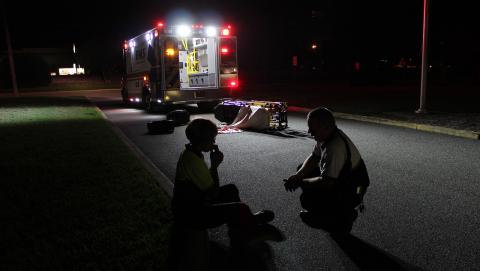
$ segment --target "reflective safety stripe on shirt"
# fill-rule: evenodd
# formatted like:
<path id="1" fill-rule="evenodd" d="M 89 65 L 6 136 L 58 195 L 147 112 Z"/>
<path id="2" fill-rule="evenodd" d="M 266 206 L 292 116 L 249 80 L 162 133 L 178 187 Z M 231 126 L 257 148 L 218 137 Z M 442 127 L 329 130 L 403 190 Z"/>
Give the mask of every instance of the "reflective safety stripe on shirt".
<path id="1" fill-rule="evenodd" d="M 347 152 L 345 144 L 340 136 L 342 135 L 346 140 L 348 142 L 351 154 L 351 163 L 353 168 L 355 168 L 359 165 L 361 158 L 359 151 L 349 138 L 341 130 L 337 130 L 331 139 L 326 142 L 318 142 L 315 146 L 312 154 L 320 159 L 320 165 L 321 176 L 327 176 L 333 178 L 338 178 L 347 158 Z"/>

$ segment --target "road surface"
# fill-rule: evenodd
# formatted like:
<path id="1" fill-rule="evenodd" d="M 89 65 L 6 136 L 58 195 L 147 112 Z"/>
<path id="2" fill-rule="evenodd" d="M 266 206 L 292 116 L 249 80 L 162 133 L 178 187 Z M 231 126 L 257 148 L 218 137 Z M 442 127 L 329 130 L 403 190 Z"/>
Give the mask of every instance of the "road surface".
<path id="1" fill-rule="evenodd" d="M 478 210 L 480 203 L 480 146 L 479 141 L 375 124 L 352 121 L 338 120 L 338 125 L 357 145 L 366 163 L 371 179 L 371 185 L 365 198 L 367 211 L 359 216 L 348 239 L 335 239 L 323 231 L 310 228 L 300 221 L 298 214 L 301 209 L 298 198 L 300 192 L 286 193 L 281 180 L 292 174 L 295 167 L 311 152 L 315 141 L 304 135 L 306 130 L 305 115 L 300 113 L 290 113 L 289 118 L 290 128 L 299 132 L 296 137 L 283 137 L 276 135 L 248 132 L 217 136 L 217 143 L 226 156 L 219 170 L 222 184 L 235 183 L 240 189 L 242 199 L 250 205 L 253 210 L 271 209 L 277 214 L 273 224 L 287 236 L 287 241 L 279 243 L 268 242 L 255 257 L 250 266 L 258 270 L 480 270 L 480 216 Z M 174 178 L 176 161 L 186 141 L 184 134 L 185 126 L 176 128 L 172 135 L 147 135 L 146 125 L 147 121 L 165 118 L 160 114 L 149 115 L 138 109 L 121 107 L 118 90 L 69 92 L 62 94 L 72 96 L 86 96 L 98 104 L 112 122 L 120 128 L 170 179 Z M 218 247 L 217 252 L 222 252 L 228 244 L 225 226 L 210 232 L 211 238 Z M 220 253 L 218 259 L 224 265 L 218 269 L 233 269 Z M 204 117 L 215 120 L 212 114 L 193 114 L 192 118 Z"/>
<path id="2" fill-rule="evenodd" d="M 367 211 L 359 216 L 352 230 L 352 237 L 346 240 L 337 240 L 321 230 L 310 228 L 300 221 L 298 214 L 301 209 L 298 199 L 300 192 L 286 193 L 281 180 L 292 174 L 295 167 L 311 152 L 315 141 L 304 135 L 306 130 L 305 115 L 301 113 L 290 113 L 289 118 L 290 128 L 299 132 L 297 136 L 289 137 L 251 132 L 218 135 L 217 143 L 226 156 L 219 170 L 222 184 L 235 183 L 241 191 L 241 198 L 251 206 L 253 210 L 272 209 L 277 216 L 273 222 L 287 237 L 286 241 L 279 243 L 268 243 L 260 257 L 264 261 L 255 267 L 266 270 L 370 270 L 374 268 L 406 270 L 480 270 L 480 216 L 478 210 L 480 203 L 480 145 L 478 141 L 362 122 L 339 120 L 338 125 L 356 144 L 364 158 L 371 178 L 371 185 L 365 198 Z M 125 108 L 114 102 L 98 97 L 99 105 L 108 117 L 173 181 L 176 162 L 187 141 L 184 135 L 185 126 L 177 127 L 172 135 L 147 135 L 146 122 L 165 118 L 160 114 L 147 114 L 135 108 Z M 211 238 L 222 247 L 228 245 L 225 226 L 211 231 Z M 213 114 L 193 114 L 192 118 L 208 118 L 215 121 Z"/>

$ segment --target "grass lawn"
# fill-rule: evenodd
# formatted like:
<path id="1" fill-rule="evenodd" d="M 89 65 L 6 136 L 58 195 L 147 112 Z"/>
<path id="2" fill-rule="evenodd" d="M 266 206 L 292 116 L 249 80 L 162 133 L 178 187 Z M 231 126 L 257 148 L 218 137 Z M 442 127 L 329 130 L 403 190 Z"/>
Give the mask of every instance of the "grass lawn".
<path id="1" fill-rule="evenodd" d="M 154 180 L 88 101 L 81 99 L 51 98 L 9 98 L 0 101 L 0 270 L 106 270 L 165 270 L 171 224 L 171 217 L 168 198 Z"/>
<path id="2" fill-rule="evenodd" d="M 115 82 L 113 83 L 89 82 L 77 82 L 79 83 L 57 84 L 51 84 L 47 86 L 33 87 L 26 87 L 24 88 L 20 87 L 19 90 L 20 93 L 34 92 L 57 91 L 72 91 L 79 90 L 102 89 L 108 89 L 115 88 L 120 89 L 120 84 Z M 13 93 L 12 89 L 0 89 L 0 93 Z"/>

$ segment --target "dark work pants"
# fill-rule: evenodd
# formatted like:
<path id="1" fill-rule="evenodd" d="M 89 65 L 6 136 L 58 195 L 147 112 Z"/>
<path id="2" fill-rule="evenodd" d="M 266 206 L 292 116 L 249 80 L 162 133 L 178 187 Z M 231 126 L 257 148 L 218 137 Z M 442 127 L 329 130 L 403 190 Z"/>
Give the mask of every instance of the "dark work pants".
<path id="1" fill-rule="evenodd" d="M 206 223 L 204 225 L 209 228 L 219 226 L 226 223 L 230 227 L 247 227 L 251 226 L 254 220 L 253 215 L 248 205 L 240 201 L 238 188 L 233 183 L 220 187 L 219 195 L 212 205 L 203 208 L 202 214 L 205 218 L 201 219 Z"/>
<path id="2" fill-rule="evenodd" d="M 315 189 L 307 190 L 303 190 L 300 196 L 300 200 L 302 208 L 306 210 L 320 215 L 335 216 L 344 212 L 345 210 L 344 204 L 342 202 L 339 198 L 338 193 L 335 189 L 329 189 L 320 187 Z M 320 177 L 320 170 L 318 166 L 313 169 L 311 173 L 307 175 L 307 178 Z M 297 167 L 297 171 L 303 165 L 301 164 Z"/>
<path id="3" fill-rule="evenodd" d="M 178 209 L 176 219 L 179 223 L 189 227 L 200 229 L 212 228 L 217 227 L 223 224 L 227 224 L 231 228 L 242 228 L 249 229 L 254 223 L 254 217 L 248 205 L 242 202 L 239 197 L 239 190 L 233 183 L 219 187 L 218 197 L 214 199 L 213 203 L 205 206 L 184 206 Z"/>

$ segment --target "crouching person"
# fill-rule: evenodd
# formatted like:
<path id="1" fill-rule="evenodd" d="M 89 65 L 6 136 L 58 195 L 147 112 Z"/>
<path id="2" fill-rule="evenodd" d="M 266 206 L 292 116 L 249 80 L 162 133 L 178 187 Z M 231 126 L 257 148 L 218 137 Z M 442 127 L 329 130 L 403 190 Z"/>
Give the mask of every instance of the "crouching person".
<path id="1" fill-rule="evenodd" d="M 320 107 L 313 110 L 308 114 L 307 119 L 309 133 L 315 138 L 316 144 L 313 151 L 297 169 L 296 173 L 288 178 L 284 184 L 287 191 L 293 191 L 301 187 L 300 202 L 305 211 L 301 211 L 300 217 L 306 224 L 316 228 L 321 228 L 330 232 L 344 234 L 350 232 L 352 225 L 358 214 L 356 209 L 363 210 L 363 197 L 370 182 L 366 168 L 359 151 L 347 135 L 337 128 L 334 117 L 328 109 Z"/>
<path id="2" fill-rule="evenodd" d="M 171 204 L 176 228 L 202 232 L 208 236 L 207 229 L 227 224 L 229 231 L 230 243 L 233 248 L 242 248 L 251 241 L 260 238 L 271 240 L 281 239 L 280 232 L 276 235 L 271 232 L 265 234 L 265 225 L 274 219 L 274 212 L 265 210 L 253 214 L 247 204 L 240 201 L 238 188 L 233 184 L 220 186 L 218 173 L 217 169 L 222 162 L 224 156 L 215 143 L 215 139 L 217 135 L 217 126 L 209 120 L 203 119 L 195 119 L 186 127 L 186 135 L 189 142 L 181 154 L 177 164 L 173 198 Z M 204 159 L 204 152 L 209 152 L 211 164 L 209 168 Z M 183 255 L 181 261 L 185 263 L 191 261 L 188 255 Z M 191 243 L 187 239 L 183 246 L 176 249 L 181 251 L 186 245 L 191 247 Z M 197 256 L 203 251 L 196 251 Z"/>

